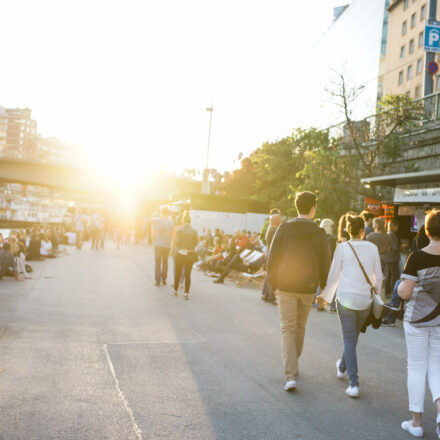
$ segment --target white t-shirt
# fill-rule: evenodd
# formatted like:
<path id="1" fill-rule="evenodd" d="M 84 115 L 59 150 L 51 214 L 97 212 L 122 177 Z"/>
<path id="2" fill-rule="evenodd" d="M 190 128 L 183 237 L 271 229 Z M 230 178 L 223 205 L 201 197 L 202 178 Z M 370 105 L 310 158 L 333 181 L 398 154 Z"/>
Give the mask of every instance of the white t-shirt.
<path id="1" fill-rule="evenodd" d="M 43 240 L 41 243 L 40 254 L 44 256 L 45 256 L 49 255 L 51 250 L 52 250 L 52 246 L 51 242 L 48 242 Z"/>
<path id="2" fill-rule="evenodd" d="M 341 305 L 352 310 L 363 310 L 368 308 L 372 301 L 370 292 L 371 288 L 367 282 L 356 258 L 348 243 L 352 245 L 356 252 L 371 282 L 376 289 L 376 292 L 380 293 L 382 286 L 383 277 L 378 249 L 376 245 L 370 242 L 362 240 L 349 241 L 339 244 L 336 249 L 328 277 L 326 286 L 323 292 L 324 299 L 328 302 L 332 301 L 337 288 L 337 298 Z"/>

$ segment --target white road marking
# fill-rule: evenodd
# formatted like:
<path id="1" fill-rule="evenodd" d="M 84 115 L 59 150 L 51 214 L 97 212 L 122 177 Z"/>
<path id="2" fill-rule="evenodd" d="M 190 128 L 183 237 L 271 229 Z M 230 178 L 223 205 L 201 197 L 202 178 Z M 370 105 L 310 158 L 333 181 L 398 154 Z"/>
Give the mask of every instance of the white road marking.
<path id="1" fill-rule="evenodd" d="M 119 385 L 119 381 L 116 375 L 114 367 L 107 349 L 107 344 L 104 344 L 103 347 L 111 373 L 113 377 L 117 391 L 126 409 L 130 419 L 133 429 L 138 440 L 142 440 L 142 432 L 137 425 L 130 407 L 127 400 L 124 395 Z"/>

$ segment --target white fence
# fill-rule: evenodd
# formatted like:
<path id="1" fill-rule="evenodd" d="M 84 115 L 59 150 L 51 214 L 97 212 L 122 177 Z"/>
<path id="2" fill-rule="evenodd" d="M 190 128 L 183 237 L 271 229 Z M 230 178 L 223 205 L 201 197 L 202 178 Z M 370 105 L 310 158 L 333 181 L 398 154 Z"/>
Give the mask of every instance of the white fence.
<path id="1" fill-rule="evenodd" d="M 192 225 L 200 234 L 204 228 L 207 229 L 211 229 L 212 233 L 217 228 L 224 231 L 227 234 L 232 234 L 239 229 L 243 229 L 258 233 L 269 215 L 253 213 L 237 213 L 221 212 L 197 210 L 191 210 L 191 212 Z"/>

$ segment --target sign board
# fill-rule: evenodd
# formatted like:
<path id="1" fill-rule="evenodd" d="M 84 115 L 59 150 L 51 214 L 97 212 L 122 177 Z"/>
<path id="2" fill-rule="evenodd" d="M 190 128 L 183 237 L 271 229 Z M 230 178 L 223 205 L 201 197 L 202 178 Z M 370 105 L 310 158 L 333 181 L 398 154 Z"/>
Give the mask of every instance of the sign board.
<path id="1" fill-rule="evenodd" d="M 394 202 L 397 203 L 440 203 L 440 183 L 429 183 L 431 184 L 410 185 L 406 185 L 396 186 L 394 196 Z"/>
<path id="2" fill-rule="evenodd" d="M 428 72 L 432 75 L 433 75 L 438 72 L 439 69 L 439 65 L 434 61 L 432 61 L 428 64 L 427 69 L 428 67 Z"/>
<path id="3" fill-rule="evenodd" d="M 425 51 L 430 52 L 440 52 L 440 24 L 426 22 L 425 27 L 425 32 L 424 47 Z"/>

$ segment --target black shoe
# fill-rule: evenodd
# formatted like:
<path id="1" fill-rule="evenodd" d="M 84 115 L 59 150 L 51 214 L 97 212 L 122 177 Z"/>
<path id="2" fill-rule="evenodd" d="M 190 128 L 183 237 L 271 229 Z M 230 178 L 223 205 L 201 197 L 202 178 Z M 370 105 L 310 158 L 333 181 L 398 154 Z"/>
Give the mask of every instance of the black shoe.
<path id="1" fill-rule="evenodd" d="M 330 307 L 329 311 L 332 312 L 336 313 L 337 311 L 336 307 Z"/>
<path id="2" fill-rule="evenodd" d="M 383 320 L 381 325 L 385 327 L 394 327 L 396 326 L 395 321 L 390 320 L 386 319 L 384 320 Z"/>
<path id="3" fill-rule="evenodd" d="M 156 282 L 155 281 L 154 286 L 158 287 L 159 285 L 160 287 L 160 283 Z"/>
<path id="4" fill-rule="evenodd" d="M 215 280 L 212 282 L 218 284 L 223 284 L 224 282 L 225 281 L 221 278 L 219 278 Z"/>

